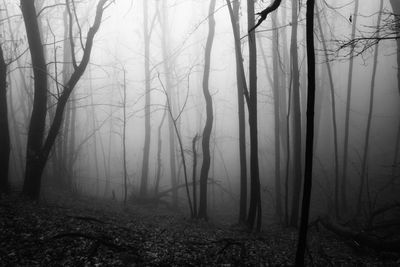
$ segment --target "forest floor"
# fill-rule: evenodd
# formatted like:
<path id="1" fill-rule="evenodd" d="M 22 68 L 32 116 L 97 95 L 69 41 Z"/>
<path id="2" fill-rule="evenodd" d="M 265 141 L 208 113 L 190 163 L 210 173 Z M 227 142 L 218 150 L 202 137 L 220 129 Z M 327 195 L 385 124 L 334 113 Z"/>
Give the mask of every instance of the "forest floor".
<path id="1" fill-rule="evenodd" d="M 267 227 L 260 233 L 248 233 L 241 227 L 218 223 L 189 220 L 184 215 L 160 206 L 129 204 L 124 206 L 119 202 L 80 197 L 49 197 L 36 204 L 13 195 L 0 199 L 0 266 L 290 266 L 293 262 L 295 252 L 297 232 L 292 229 L 275 226 Z M 352 247 L 346 241 L 323 229 L 312 228 L 309 237 L 309 247 L 307 255 L 308 266 L 400 266 L 400 254 L 378 253 L 371 250 Z"/>

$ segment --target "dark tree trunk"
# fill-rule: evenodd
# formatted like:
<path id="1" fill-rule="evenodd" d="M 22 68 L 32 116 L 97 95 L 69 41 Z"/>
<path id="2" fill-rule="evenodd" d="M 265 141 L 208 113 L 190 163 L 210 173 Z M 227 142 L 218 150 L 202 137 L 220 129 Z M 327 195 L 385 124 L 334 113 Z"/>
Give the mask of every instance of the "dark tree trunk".
<path id="1" fill-rule="evenodd" d="M 198 139 L 199 138 L 197 134 L 196 134 L 192 140 L 192 148 L 193 158 L 192 177 L 192 182 L 193 186 L 192 190 L 193 200 L 193 217 L 197 217 L 197 189 L 196 182 L 197 164 L 197 158 L 196 143 Z"/>
<path id="2" fill-rule="evenodd" d="M 40 194 L 41 178 L 46 159 L 42 152 L 42 147 L 44 135 L 47 109 L 47 73 L 45 57 L 41 39 L 35 5 L 35 1 L 30 1 L 20 0 L 21 9 L 25 25 L 31 56 L 34 80 L 34 96 L 33 107 L 28 131 L 27 144 L 25 177 L 23 191 L 25 195 L 33 199 L 38 199 Z"/>
<path id="3" fill-rule="evenodd" d="M 140 189 L 140 196 L 143 197 L 147 196 L 148 178 L 149 161 L 150 143 L 151 134 L 150 117 L 150 68 L 149 64 L 150 56 L 150 36 L 148 24 L 148 0 L 143 0 L 143 7 L 144 21 L 143 25 L 144 29 L 144 48 L 145 52 L 144 56 L 145 64 L 145 105 L 144 109 L 145 115 L 145 136 L 143 153 L 142 168 L 141 182 Z"/>
<path id="4" fill-rule="evenodd" d="M 292 93 L 292 99 L 289 99 L 293 105 L 292 119 L 293 131 L 292 139 L 293 145 L 293 174 L 292 199 L 290 221 L 290 225 L 296 227 L 298 223 L 300 200 L 301 185 L 302 177 L 302 164 L 301 160 L 302 142 L 301 135 L 302 137 L 300 98 L 300 85 L 299 80 L 300 78 L 299 73 L 297 44 L 298 14 L 298 0 L 292 0 L 292 22 L 291 43 L 290 48 L 291 60 L 292 86 L 293 86 Z"/>
<path id="5" fill-rule="evenodd" d="M 9 168 L 10 146 L 10 140 L 8 120 L 7 99 L 7 66 L 4 57 L 3 51 L 0 45 L 0 194 L 4 193 L 8 193 L 9 189 L 8 172 Z"/>
<path id="6" fill-rule="evenodd" d="M 306 31 L 307 53 L 308 84 L 307 114 L 306 137 L 305 169 L 303 195 L 300 226 L 299 233 L 299 237 L 296 255 L 295 266 L 304 266 L 304 255 L 306 248 L 308 224 L 312 183 L 313 155 L 314 131 L 314 119 L 315 97 L 315 65 L 314 42 L 314 0 L 307 0 L 306 17 Z"/>
<path id="7" fill-rule="evenodd" d="M 400 139 L 400 119 L 399 117 L 398 127 L 395 144 L 394 151 L 393 163 L 392 172 L 392 180 L 396 179 L 397 175 L 397 171 L 396 171 L 399 167 L 399 161 Z M 398 37 L 396 41 L 397 45 L 397 73 L 398 87 L 399 95 L 400 93 L 400 31 L 399 33 L 398 31 L 397 36 Z M 390 0 L 390 1 L 394 15 L 395 13 L 398 17 L 400 14 L 400 2 L 397 0 Z M 400 22 L 398 22 L 398 26 L 400 29 Z"/>
<path id="8" fill-rule="evenodd" d="M 29 1 L 21 0 L 21 8 L 24 19 L 31 56 L 34 75 L 34 101 L 28 134 L 27 153 L 25 176 L 23 191 L 24 195 L 32 199 L 38 199 L 40 194 L 41 181 L 41 177 L 50 152 L 54 144 L 62 123 L 63 113 L 69 97 L 74 88 L 84 72 L 88 64 L 93 45 L 93 40 L 95 35 L 99 29 L 103 13 L 103 8 L 107 0 L 99 0 L 97 7 L 95 20 L 87 35 L 84 51 L 79 65 L 76 64 L 75 56 L 72 52 L 74 67 L 74 71 L 65 85 L 65 88 L 59 98 L 57 103 L 53 121 L 51 122 L 49 131 L 46 139 L 43 145 L 45 123 L 47 110 L 47 78 L 46 65 L 38 24 L 34 1 Z"/>
<path id="9" fill-rule="evenodd" d="M 343 159 L 341 187 L 341 207 L 343 211 L 347 211 L 347 176 L 348 154 L 349 132 L 350 110 L 351 102 L 353 71 L 353 57 L 354 53 L 352 48 L 349 57 L 349 68 L 348 75 L 347 92 L 345 118 L 344 146 Z M 354 12 L 353 15 L 351 39 L 352 41 L 355 37 L 355 34 L 357 21 L 358 13 L 359 0 L 355 0 Z"/>
<path id="10" fill-rule="evenodd" d="M 239 12 L 240 4 L 238 0 L 233 1 L 233 9 L 230 1 L 226 0 L 228 6 L 234 37 L 235 46 L 236 66 L 237 89 L 238 103 L 238 117 L 239 139 L 239 146 L 240 168 L 240 196 L 239 223 L 245 223 L 246 219 L 247 207 L 247 170 L 246 147 L 246 135 L 244 97 L 244 93 L 247 92 L 247 85 L 244 71 L 243 60 L 241 49 L 240 37 Z"/>
<path id="11" fill-rule="evenodd" d="M 161 132 L 163 124 L 164 124 L 165 117 L 167 113 L 167 110 L 165 109 L 160 123 L 158 127 L 158 133 L 157 152 L 157 163 L 156 176 L 155 191 L 155 195 L 157 195 L 159 190 L 159 185 L 161 176 L 162 160 L 161 161 L 162 143 Z"/>
<path id="12" fill-rule="evenodd" d="M 199 180 L 200 184 L 199 203 L 198 218 L 202 218 L 207 219 L 207 183 L 211 159 L 210 154 L 210 138 L 212 129 L 213 121 L 213 109 L 212 98 L 209 89 L 209 82 L 211 59 L 211 53 L 215 32 L 215 24 L 214 13 L 216 2 L 216 0 L 211 0 L 209 8 L 209 15 L 208 19 L 209 23 L 209 29 L 208 36 L 205 49 L 205 58 L 203 80 L 203 92 L 206 104 L 206 121 L 202 137 L 202 146 L 203 160 Z"/>
<path id="13" fill-rule="evenodd" d="M 249 34 L 249 100 L 248 104 L 249 114 L 250 144 L 250 199 L 248 216 L 247 221 L 248 226 L 252 229 L 256 222 L 256 228 L 258 231 L 261 227 L 261 201 L 260 186 L 259 173 L 258 150 L 258 127 L 257 104 L 257 57 L 255 33 L 252 30 Z M 247 0 L 248 10 L 248 30 L 252 29 L 255 25 L 254 10 L 254 0 Z"/>

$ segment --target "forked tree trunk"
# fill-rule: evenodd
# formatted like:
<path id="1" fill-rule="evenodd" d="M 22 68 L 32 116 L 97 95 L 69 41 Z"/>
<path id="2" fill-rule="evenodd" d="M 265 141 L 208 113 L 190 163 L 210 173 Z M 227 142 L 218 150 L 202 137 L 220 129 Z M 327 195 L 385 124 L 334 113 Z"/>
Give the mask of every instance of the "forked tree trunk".
<path id="1" fill-rule="evenodd" d="M 100 0 L 97 5 L 95 18 L 93 23 L 88 32 L 84 50 L 79 64 L 73 60 L 74 67 L 74 71 L 65 85 L 63 91 L 58 99 L 53 121 L 50 123 L 50 127 L 44 143 L 43 144 L 46 117 L 47 111 L 47 75 L 46 64 L 42 42 L 40 36 L 38 23 L 34 1 L 29 1 L 21 0 L 21 8 L 25 24 L 31 57 L 34 76 L 34 101 L 28 134 L 27 155 L 23 192 L 27 197 L 38 200 L 40 194 L 41 182 L 41 178 L 50 152 L 56 139 L 61 126 L 65 107 L 70 96 L 73 90 L 83 74 L 88 64 L 93 46 L 93 40 L 100 26 L 105 4 L 108 0 Z M 69 32 L 72 33 L 72 27 Z M 72 52 L 73 59 L 75 56 Z"/>
<path id="2" fill-rule="evenodd" d="M 209 25 L 209 29 L 208 36 L 205 49 L 205 58 L 203 80 L 203 92 L 206 104 L 206 121 L 203 132 L 202 139 L 202 146 L 203 160 L 199 179 L 200 184 L 199 203 L 198 218 L 207 219 L 207 183 L 210 166 L 211 159 L 210 154 L 210 138 L 212 129 L 213 121 L 213 106 L 212 99 L 209 88 L 209 82 L 211 59 L 211 53 L 215 32 L 215 24 L 214 13 L 216 2 L 216 0 L 211 0 L 210 2 L 208 19 Z"/>

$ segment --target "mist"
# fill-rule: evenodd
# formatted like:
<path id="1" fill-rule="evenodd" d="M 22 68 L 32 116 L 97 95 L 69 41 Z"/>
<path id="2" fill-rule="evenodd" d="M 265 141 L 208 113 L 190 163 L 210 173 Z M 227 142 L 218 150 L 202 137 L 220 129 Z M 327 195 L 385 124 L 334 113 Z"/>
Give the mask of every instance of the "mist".
<path id="1" fill-rule="evenodd" d="M 232 248 L 238 242 L 251 251 L 248 239 L 279 233 L 278 241 L 293 231 L 308 233 L 314 238 L 328 238 L 331 245 L 334 234 L 345 240 L 352 240 L 368 255 L 368 251 L 383 252 L 389 242 L 398 242 L 400 121 L 399 80 L 399 4 L 395 1 L 289 1 L 155 0 L 122 1 L 99 0 L 36 0 L 19 2 L 3 0 L 0 10 L 0 44 L 4 69 L 0 117 L 2 143 L 0 192 L 4 207 L 27 209 L 32 203 L 65 205 L 80 215 L 85 206 L 107 207 L 90 216 L 97 218 L 111 210 L 114 215 L 139 211 L 154 216 L 175 216 L 198 227 L 199 222 L 209 223 L 199 230 L 208 233 L 216 226 L 226 229 L 245 229 L 246 234 L 232 233 Z M 257 264 L 255 260 L 242 255 L 241 260 L 230 258 L 230 251 L 221 258 L 211 256 L 202 264 Z M 144 256 L 119 264 L 184 265 L 192 260 L 163 261 L 160 255 L 157 263 Z M 323 258 L 314 247 L 310 251 L 317 259 L 306 259 L 306 265 L 340 264 L 336 253 Z M 362 264 L 394 263 L 399 256 L 398 248 L 389 250 L 391 256 L 367 258 Z M 264 256 L 258 254 L 259 265 L 295 264 L 289 259 L 266 261 L 271 250 Z M 312 231 L 312 223 L 324 225 L 324 234 Z M 313 8 L 313 26 L 306 14 L 306 7 Z M 394 224 L 383 230 L 373 228 L 389 222 Z M 307 36 L 307 27 L 313 31 L 313 39 Z M 357 231 L 369 238 L 358 240 Z M 96 263 L 91 255 L 84 262 Z M 310 51 L 315 55 L 315 62 L 310 61 Z M 307 204 L 308 188 L 312 200 Z M 307 51 L 312 41 L 315 49 Z M 345 253 L 353 255 L 355 251 L 348 249 Z M 315 68 L 315 76 L 311 75 L 310 68 Z M 72 260 L 72 265 L 84 263 Z"/>

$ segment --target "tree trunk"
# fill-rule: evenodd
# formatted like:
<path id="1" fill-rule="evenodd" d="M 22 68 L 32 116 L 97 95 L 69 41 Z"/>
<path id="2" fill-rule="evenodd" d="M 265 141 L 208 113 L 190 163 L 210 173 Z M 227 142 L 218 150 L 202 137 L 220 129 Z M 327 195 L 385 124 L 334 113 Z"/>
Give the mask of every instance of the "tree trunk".
<path id="1" fill-rule="evenodd" d="M 347 88 L 346 111 L 344 141 L 343 163 L 342 170 L 341 193 L 341 206 L 343 211 L 347 211 L 347 172 L 348 158 L 349 128 L 350 114 L 351 98 L 352 90 L 353 60 L 354 52 L 352 48 L 349 56 L 349 62 L 348 81 Z M 350 39 L 353 40 L 355 37 L 356 26 L 357 22 L 358 12 L 359 0 L 355 0 L 354 12 L 353 17 L 352 31 Z"/>
<path id="2" fill-rule="evenodd" d="M 281 189 L 281 164 L 280 135 L 281 135 L 280 128 L 280 85 L 278 69 L 278 60 L 277 56 L 279 52 L 279 39 L 278 30 L 273 30 L 272 44 L 273 76 L 273 85 L 274 109 L 274 126 L 275 158 L 275 190 L 276 208 L 276 212 L 279 219 L 282 219 Z M 276 29 L 279 27 L 276 11 L 272 15 L 272 27 Z"/>
<path id="3" fill-rule="evenodd" d="M 171 80 L 171 76 L 170 72 L 171 68 L 171 59 L 169 58 L 168 43 L 169 25 L 167 4 L 167 0 L 163 0 L 162 3 L 162 19 L 161 23 L 162 27 L 162 48 L 164 67 L 167 94 L 171 97 L 171 101 L 173 101 L 172 93 L 173 91 Z M 169 143 L 169 149 L 170 171 L 171 185 L 174 189 L 178 183 L 177 181 L 176 162 L 175 141 L 174 124 L 172 116 L 168 116 Z M 173 190 L 172 197 L 173 207 L 177 208 L 178 204 L 178 190 Z M 173 109 L 173 103 L 170 108 Z"/>
<path id="4" fill-rule="evenodd" d="M 213 107 L 212 98 L 209 89 L 209 82 L 211 59 L 211 53 L 215 32 L 215 24 L 214 13 L 216 2 L 216 0 L 211 0 L 209 8 L 209 15 L 208 19 L 209 25 L 209 29 L 208 36 L 205 49 L 205 58 L 203 80 L 203 92 L 206 104 L 206 121 L 203 132 L 202 139 L 202 146 L 203 160 L 199 178 L 200 184 L 199 203 L 198 218 L 202 218 L 207 220 L 207 183 L 210 166 L 210 138 L 212 129 L 213 121 Z"/>
<path id="5" fill-rule="evenodd" d="M 145 115 L 145 136 L 143 153 L 142 170 L 140 190 L 140 196 L 143 197 L 147 196 L 148 178 L 149 161 L 150 143 L 151 132 L 150 119 L 150 69 L 149 65 L 150 55 L 150 35 L 148 25 L 148 0 L 143 0 L 143 11 L 144 21 L 143 25 L 144 33 L 144 48 L 145 52 L 144 56 L 145 64 L 145 105 L 144 109 Z"/>
<path id="6" fill-rule="evenodd" d="M 293 85 L 292 94 L 293 98 L 290 100 L 293 104 L 292 120 L 293 130 L 292 140 L 293 144 L 293 173 L 292 200 L 290 221 L 290 225 L 296 227 L 298 223 L 300 200 L 302 173 L 302 164 L 301 160 L 302 142 L 301 137 L 302 133 L 301 124 L 300 92 L 299 74 L 298 57 L 297 47 L 298 45 L 297 41 L 298 17 L 298 0 L 292 0 L 292 22 L 291 43 L 290 47 L 292 79 L 292 87 Z"/>
<path id="7" fill-rule="evenodd" d="M 197 164 L 197 158 L 196 143 L 199 137 L 197 134 L 196 134 L 192 140 L 192 144 L 193 162 L 192 174 L 193 194 L 192 192 L 193 200 L 193 217 L 197 217 L 197 191 L 196 182 Z"/>
<path id="8" fill-rule="evenodd" d="M 162 142 L 161 133 L 162 127 L 164 123 L 165 117 L 167 113 L 167 110 L 165 109 L 160 123 L 158 127 L 158 132 L 157 155 L 157 164 L 156 177 L 155 190 L 155 195 L 159 194 L 158 193 L 160 180 L 161 174 L 162 162 L 161 158 L 162 146 Z"/>
<path id="9" fill-rule="evenodd" d="M 28 132 L 27 143 L 26 162 L 25 177 L 23 189 L 23 193 L 30 198 L 37 199 L 39 198 L 41 182 L 41 177 L 46 160 L 41 151 L 42 147 L 45 128 L 45 124 L 47 109 L 47 74 L 46 63 L 36 14 L 35 1 L 28 1 L 20 0 L 21 9 L 25 25 L 31 56 L 34 79 L 34 96 L 33 107 Z"/>
<path id="10" fill-rule="evenodd" d="M 303 198 L 302 202 L 301 217 L 299 233 L 299 237 L 296 255 L 295 266 L 304 266 L 304 255 L 306 248 L 308 224 L 312 183 L 313 155 L 314 131 L 314 119 L 315 97 L 315 69 L 314 34 L 314 0 L 307 0 L 306 17 L 306 31 L 307 53 L 308 87 L 307 98 L 307 114 L 306 137 L 305 169 L 304 180 Z"/>
<path id="11" fill-rule="evenodd" d="M 240 202 L 239 217 L 238 219 L 239 223 L 245 223 L 246 219 L 247 207 L 247 170 L 246 147 L 246 138 L 244 96 L 244 92 L 247 92 L 247 85 L 244 70 L 242 52 L 241 53 L 240 33 L 239 14 L 240 4 L 238 0 L 233 0 L 233 9 L 230 1 L 226 0 L 228 6 L 234 37 L 235 47 L 236 69 L 237 88 L 238 106 L 238 119 L 239 141 L 240 174 Z"/>
<path id="12" fill-rule="evenodd" d="M 8 172 L 9 168 L 10 148 L 10 138 L 8 121 L 7 98 L 7 66 L 5 61 L 2 47 L 0 46 L 0 195 L 3 193 L 8 193 L 9 189 Z"/>
<path id="13" fill-rule="evenodd" d="M 257 56 L 255 34 L 252 30 L 249 35 L 249 100 L 248 104 L 249 114 L 250 144 L 250 201 L 247 222 L 249 228 L 252 229 L 256 222 L 256 229 L 260 231 L 261 225 L 261 201 L 260 186 L 259 173 L 258 150 L 258 130 L 257 107 Z M 249 30 L 253 28 L 255 24 L 254 11 L 254 0 L 247 0 L 248 10 L 248 28 Z"/>
<path id="14" fill-rule="evenodd" d="M 378 65 L 379 45 L 379 41 L 375 47 L 374 60 L 371 81 L 370 95 L 369 108 L 367 122 L 366 130 L 366 134 L 364 142 L 364 151 L 362 161 L 359 191 L 356 210 L 357 214 L 361 214 L 362 204 L 362 198 L 364 189 L 365 179 L 367 179 L 366 174 L 366 170 L 367 166 L 368 156 L 370 133 L 372 119 L 374 100 L 375 83 L 377 66 Z M 383 8 L 383 0 L 380 1 L 380 6 L 377 25 L 377 29 L 381 28 L 380 27 Z M 378 30 L 376 38 L 379 38 L 380 34 Z"/>
<path id="15" fill-rule="evenodd" d="M 88 64 L 93 46 L 93 40 L 100 26 L 105 4 L 108 0 L 99 0 L 96 10 L 96 14 L 93 25 L 90 28 L 87 35 L 85 46 L 79 65 L 76 62 L 74 53 L 72 53 L 74 67 L 74 71 L 65 85 L 63 91 L 59 97 L 57 103 L 53 121 L 51 122 L 48 134 L 43 145 L 45 123 L 47 110 L 47 74 L 43 48 L 40 36 L 34 1 L 29 1 L 21 0 L 21 8 L 24 19 L 31 56 L 34 75 L 34 101 L 28 134 L 27 155 L 24 185 L 23 192 L 29 198 L 37 200 L 40 194 L 41 181 L 41 177 L 50 152 L 56 139 L 61 126 L 64 110 L 69 97 L 83 74 Z M 72 27 L 69 31 L 72 32 Z"/>

